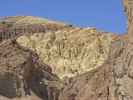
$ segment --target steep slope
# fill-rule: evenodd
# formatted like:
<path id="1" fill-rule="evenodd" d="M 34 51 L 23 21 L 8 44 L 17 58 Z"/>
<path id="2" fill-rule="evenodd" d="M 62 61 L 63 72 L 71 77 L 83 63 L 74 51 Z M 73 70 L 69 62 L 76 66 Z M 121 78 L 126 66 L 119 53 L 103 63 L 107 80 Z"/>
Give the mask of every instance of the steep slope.
<path id="1" fill-rule="evenodd" d="M 62 92 L 60 93 L 59 100 L 131 100 L 133 99 L 132 94 L 133 96 L 132 88 L 130 88 L 133 84 L 132 85 L 133 81 L 128 75 L 131 71 L 132 73 L 132 69 L 130 69 L 132 65 L 130 65 L 128 61 L 132 54 L 128 54 L 129 48 L 133 47 L 133 45 L 122 40 L 117 40 L 111 45 L 111 49 L 109 54 L 109 58 L 107 59 L 103 65 L 86 73 L 72 79 L 68 83 L 64 88 Z"/>
<path id="2" fill-rule="evenodd" d="M 29 36 L 25 35 L 17 39 L 17 42 L 22 46 L 27 47 L 31 49 L 37 53 L 42 61 L 51 66 L 52 66 L 53 72 L 59 76 L 61 78 L 68 77 L 72 77 L 86 72 L 92 69 L 102 65 L 107 58 L 109 50 L 109 46 L 114 39 L 115 37 L 114 35 L 110 33 L 98 32 L 96 29 L 92 28 L 92 29 L 87 28 L 81 29 L 83 28 L 75 28 L 73 29 L 67 29 L 61 30 L 54 32 L 48 32 L 45 34 L 41 33 L 37 33 Z"/>

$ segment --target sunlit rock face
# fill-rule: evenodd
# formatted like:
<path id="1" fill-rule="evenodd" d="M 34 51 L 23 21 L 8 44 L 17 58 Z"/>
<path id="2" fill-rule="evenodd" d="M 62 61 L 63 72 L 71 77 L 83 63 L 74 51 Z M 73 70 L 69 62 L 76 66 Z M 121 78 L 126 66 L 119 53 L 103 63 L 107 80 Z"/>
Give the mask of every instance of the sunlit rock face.
<path id="1" fill-rule="evenodd" d="M 114 36 L 110 33 L 99 32 L 94 28 L 83 28 L 85 29 L 78 28 L 74 28 L 72 29 L 66 29 L 54 32 L 41 33 L 37 33 L 33 35 L 24 35 L 17 39 L 17 42 L 22 46 L 27 47 L 31 49 L 37 53 L 42 61 L 51 66 L 54 73 L 56 74 L 62 79 L 65 77 L 71 77 L 79 75 L 91 70 L 92 69 L 96 68 L 104 63 L 108 56 L 109 48 L 109 47 L 111 43 L 114 39 Z"/>
<path id="2" fill-rule="evenodd" d="M 61 78 L 68 77 L 72 77 L 81 74 L 99 66 L 104 63 L 108 55 L 109 47 L 110 44 L 113 40 L 114 35 L 110 33 L 102 32 L 95 30 L 97 29 L 92 27 L 84 28 L 79 28 L 71 25 L 42 18 L 30 16 L 11 16 L 13 17 L 8 17 L 0 18 L 0 40 L 1 42 L 5 40 L 12 39 L 17 39 L 18 43 L 23 46 L 31 49 L 37 53 L 42 61 L 47 64 L 51 66 L 54 73 L 58 75 Z"/>

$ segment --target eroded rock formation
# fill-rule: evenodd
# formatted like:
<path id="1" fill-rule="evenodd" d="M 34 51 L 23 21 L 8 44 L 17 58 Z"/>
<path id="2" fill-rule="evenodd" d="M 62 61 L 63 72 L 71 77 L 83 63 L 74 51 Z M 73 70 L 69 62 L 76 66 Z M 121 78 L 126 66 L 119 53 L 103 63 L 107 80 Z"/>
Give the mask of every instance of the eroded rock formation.
<path id="1" fill-rule="evenodd" d="M 125 45 L 126 45 L 125 42 L 121 41 L 122 40 L 117 40 L 116 42 L 112 44 L 112 49 L 110 53 L 109 59 L 101 66 L 86 73 L 80 76 L 73 78 L 63 90 L 60 95 L 59 100 L 133 100 L 131 99 L 123 99 L 124 97 L 122 96 L 127 94 L 128 88 L 124 87 L 123 83 L 124 84 L 126 85 L 124 86 L 129 86 L 129 84 L 125 84 L 124 82 L 127 82 L 127 80 L 120 81 L 122 80 L 120 79 L 119 81 L 119 77 L 123 77 L 125 73 L 125 69 L 123 67 L 125 63 L 124 62 L 121 58 L 120 56 L 125 55 L 126 48 Z M 121 95 L 121 97 L 119 96 L 117 95 Z M 127 88 L 127 92 L 126 90 Z M 130 96 L 132 96 L 131 94 Z"/>
<path id="2" fill-rule="evenodd" d="M 61 30 L 54 32 L 47 32 L 46 34 L 40 33 L 36 33 L 33 35 L 25 35 L 17 39 L 17 40 L 20 45 L 31 49 L 37 53 L 42 61 L 51 66 L 52 66 L 53 72 L 57 75 L 62 79 L 68 77 L 74 77 L 74 76 L 82 74 L 92 69 L 102 65 L 107 58 L 109 50 L 109 45 L 110 47 L 111 42 L 115 40 L 115 35 L 111 34 L 113 33 L 108 33 L 97 31 L 96 29 L 90 28 L 91 29 L 86 28 L 82 29 L 83 28 L 75 28 L 71 29 L 67 29 Z"/>
<path id="3" fill-rule="evenodd" d="M 53 86 L 49 86 L 51 81 L 54 82 L 59 81 L 59 79 L 56 75 L 52 74 L 52 70 L 51 69 L 48 65 L 42 64 L 39 60 L 37 55 L 31 51 L 27 49 L 21 47 L 14 41 L 8 40 L 10 41 L 5 41 L 0 44 L 0 93 L 1 97 L 0 98 L 2 98 L 2 96 L 6 97 L 10 99 L 18 98 L 18 100 L 22 97 L 23 98 L 34 97 L 39 98 L 34 100 L 57 100 L 57 95 L 59 90 L 58 86 L 57 88 Z M 5 100 L 7 99 L 3 99 L 1 100 Z M 49 81 L 49 85 L 48 83 Z"/>
<path id="4" fill-rule="evenodd" d="M 132 8 L 133 1 L 131 0 L 126 0 L 124 1 L 125 7 L 125 9 L 128 16 L 128 32 L 126 41 L 123 40 L 125 39 L 115 41 L 112 43 L 108 59 L 103 65 L 96 69 L 94 69 L 91 71 L 80 76 L 73 78 L 63 90 L 60 95 L 59 98 L 59 100 L 133 100 L 133 87 L 132 89 L 133 83 L 133 53 L 132 34 L 133 34 L 132 27 Z"/>
<path id="5" fill-rule="evenodd" d="M 59 25 L 52 22 L 45 22 L 41 19 L 36 20 L 36 19 L 30 16 L 26 17 L 17 17 L 5 18 L 3 23 L 1 23 L 4 28 L 19 27 L 24 31 L 26 27 L 28 28 L 26 33 L 35 33 L 33 34 L 24 34 L 16 40 L 9 37 L 10 40 L 6 40 L 7 38 L 2 38 L 3 42 L 0 43 L 0 100 L 133 100 L 133 60 L 133 49 L 132 36 L 133 32 L 132 23 L 132 8 L 133 0 L 124 0 L 124 4 L 125 10 L 128 16 L 128 33 L 126 36 L 118 38 L 111 34 L 107 34 L 98 31 L 94 29 L 83 29 L 69 26 L 64 28 L 64 25 L 60 24 L 63 28 L 54 28 Z M 49 25 L 49 32 L 44 32 L 46 30 L 46 26 L 42 32 L 40 24 L 45 26 Z M 32 28 L 37 25 L 41 31 L 33 31 Z M 11 26 L 3 26 L 3 24 L 6 25 L 5 23 L 9 23 L 14 22 Z M 8 32 L 4 30 L 0 30 L 1 32 Z M 7 33 L 3 34 L 6 37 Z"/>

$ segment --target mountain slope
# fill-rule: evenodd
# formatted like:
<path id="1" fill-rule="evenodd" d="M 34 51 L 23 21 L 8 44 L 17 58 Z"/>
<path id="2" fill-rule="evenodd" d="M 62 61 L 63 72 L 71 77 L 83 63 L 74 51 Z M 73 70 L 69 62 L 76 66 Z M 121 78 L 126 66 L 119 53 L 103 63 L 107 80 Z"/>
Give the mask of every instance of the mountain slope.
<path id="1" fill-rule="evenodd" d="M 85 29 L 79 28 L 75 28 L 71 29 L 67 29 L 61 30 L 54 32 L 47 32 L 46 34 L 40 33 L 36 33 L 33 35 L 25 35 L 17 39 L 17 40 L 20 45 L 31 49 L 37 53 L 42 61 L 51 66 L 52 66 L 53 72 L 59 76 L 61 78 L 68 77 L 72 77 L 77 75 L 82 74 L 86 72 L 103 64 L 106 59 L 107 59 L 109 50 L 109 47 L 115 36 L 114 35 L 110 33 L 106 33 L 98 31 L 94 29 L 89 28 L 91 29 L 83 28 Z"/>
<path id="2" fill-rule="evenodd" d="M 60 92 L 59 100 L 133 100 L 133 87 L 132 89 L 133 83 L 133 12 L 133 1 L 131 0 L 124 0 L 124 5 L 125 9 L 128 19 L 128 34 L 124 36 L 121 36 L 119 40 L 115 41 L 111 44 L 111 47 L 108 59 L 107 60 L 103 65 L 98 68 L 93 70 L 78 77 L 74 77 L 65 87 L 61 93 Z"/>
<path id="3" fill-rule="evenodd" d="M 19 71 L 25 72 L 24 76 L 28 74 L 31 76 L 25 84 L 31 85 L 30 86 L 26 92 L 30 93 L 34 92 L 37 96 L 43 99 L 50 100 L 58 100 L 59 93 L 61 92 L 60 96 L 61 100 L 63 100 L 68 97 L 67 93 L 71 93 L 67 87 L 67 83 L 71 85 L 71 80 L 75 79 L 76 83 L 79 79 L 77 77 L 83 76 L 87 73 L 91 73 L 91 71 L 99 69 L 107 60 L 109 53 L 111 43 L 119 38 L 113 34 L 108 32 L 104 32 L 100 31 L 95 28 L 84 28 L 76 27 L 69 25 L 42 19 L 43 18 L 38 18 L 30 16 L 16 16 L 14 17 L 9 17 L 1 19 L 1 28 L 0 37 L 1 35 L 0 51 L 3 52 L 2 55 L 4 54 L 1 59 L 0 62 L 2 70 L 1 71 L 4 72 L 3 69 L 8 70 L 14 73 L 14 67 L 19 69 L 17 76 L 19 76 Z M 31 51 L 38 55 L 37 60 L 33 58 L 30 58 L 32 54 Z M 18 84 L 12 78 L 10 82 L 12 84 Z M 30 68 L 31 71 L 29 72 L 20 68 Z M 9 92 L 7 88 L 6 93 L 4 91 L 4 96 L 8 96 Z M 16 91 L 16 87 L 14 85 L 12 91 L 15 91 L 15 93 L 20 93 Z M 26 49 L 27 54 L 23 54 L 23 48 Z M 2 84 L 1 88 L 0 88 L 3 94 L 2 89 L 6 87 Z M 86 82 L 84 77 L 82 81 L 79 82 L 79 83 Z M 92 78 L 95 77 L 94 72 L 91 76 Z M 73 84 L 76 88 L 78 83 Z M 19 81 L 22 85 L 23 85 L 23 81 Z M 19 44 L 19 48 L 15 46 Z M 4 69 L 2 65 L 4 61 Z M 13 43 L 11 41 L 15 41 L 15 44 Z M 71 88 L 73 92 L 73 87 L 71 87 Z M 43 70 L 42 67 L 45 69 L 47 70 Z M 20 51 L 18 54 L 18 49 Z M 38 60 L 41 62 L 39 64 Z M 103 71 L 101 69 L 100 73 Z M 24 80 L 27 80 L 25 77 Z M 67 89 L 68 91 L 63 90 Z M 27 94 L 31 96 L 33 95 Z M 70 98 L 67 100 L 71 100 Z M 6 77 L 6 75 L 3 76 Z M 4 82 L 7 83 L 9 82 Z M 84 85 L 87 83 L 83 84 Z M 13 96 L 16 97 L 18 96 Z"/>

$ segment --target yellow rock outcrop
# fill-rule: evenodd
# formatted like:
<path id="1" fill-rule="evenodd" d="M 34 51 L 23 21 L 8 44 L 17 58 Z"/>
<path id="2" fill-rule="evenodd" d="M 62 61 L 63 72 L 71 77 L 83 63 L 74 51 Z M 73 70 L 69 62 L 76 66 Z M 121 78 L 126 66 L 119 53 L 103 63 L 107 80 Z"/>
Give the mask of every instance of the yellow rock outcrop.
<path id="1" fill-rule="evenodd" d="M 42 33 L 38 33 L 31 35 L 24 35 L 17 39 L 18 43 L 22 46 L 27 47 L 37 52 L 43 62 L 51 66 L 53 70 L 53 72 L 59 76 L 61 78 L 68 77 L 72 77 L 76 75 L 82 74 L 86 72 L 103 64 L 104 62 L 107 58 L 109 50 L 109 46 L 110 44 L 113 40 L 113 35 L 96 31 L 96 29 L 86 28 L 83 29 L 79 28 L 75 28 L 71 29 L 66 29 L 54 32 Z"/>

